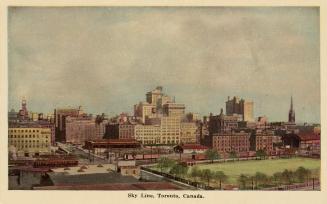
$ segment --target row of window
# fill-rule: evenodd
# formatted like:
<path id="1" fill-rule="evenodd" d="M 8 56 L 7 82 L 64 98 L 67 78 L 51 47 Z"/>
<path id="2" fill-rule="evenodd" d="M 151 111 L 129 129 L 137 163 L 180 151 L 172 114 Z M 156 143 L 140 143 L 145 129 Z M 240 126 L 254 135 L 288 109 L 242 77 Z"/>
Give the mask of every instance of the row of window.
<path id="1" fill-rule="evenodd" d="M 25 131 L 25 133 L 29 132 L 29 133 L 33 132 L 37 132 L 38 134 L 39 130 L 30 130 L 24 129 L 26 130 L 22 129 L 16 129 L 18 130 L 14 129 L 14 130 L 11 129 L 7 131 L 10 133 L 17 133 L 15 132 L 20 133 L 24 133 Z"/>
<path id="2" fill-rule="evenodd" d="M 14 140 L 8 141 L 11 143 L 17 143 L 15 142 L 20 143 L 32 143 L 30 142 L 36 143 L 34 142 L 39 143 L 40 141 L 39 140 L 16 140 L 18 141 Z M 40 142 L 43 142 L 48 143 L 48 140 L 44 140 L 46 141 L 42 141 Z"/>
<path id="3" fill-rule="evenodd" d="M 9 135 L 9 138 L 39 138 L 39 135 Z M 49 136 L 47 135 L 45 136 L 41 136 L 44 138 L 49 138 Z"/>

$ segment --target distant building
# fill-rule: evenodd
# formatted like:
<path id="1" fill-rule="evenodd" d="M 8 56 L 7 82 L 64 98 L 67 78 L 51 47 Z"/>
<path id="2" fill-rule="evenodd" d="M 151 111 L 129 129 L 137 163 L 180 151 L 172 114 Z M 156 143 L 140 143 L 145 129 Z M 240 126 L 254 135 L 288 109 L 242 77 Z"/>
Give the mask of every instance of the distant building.
<path id="1" fill-rule="evenodd" d="M 240 120 L 239 116 L 235 115 L 225 115 L 224 116 L 223 111 L 222 108 L 220 114 L 215 116 L 211 115 L 209 117 L 209 130 L 210 134 L 218 133 L 222 132 L 226 132 L 234 130 L 238 128 L 238 121 Z"/>
<path id="2" fill-rule="evenodd" d="M 33 121 L 38 121 L 39 119 L 39 113 L 33 112 L 29 112 L 28 114 L 28 118 Z"/>
<path id="3" fill-rule="evenodd" d="M 135 139 L 143 144 L 160 144 L 161 142 L 161 130 L 160 125 L 148 125 L 138 124 L 134 126 L 135 134 L 134 132 L 135 138 Z"/>
<path id="4" fill-rule="evenodd" d="M 208 147 L 198 144 L 183 144 L 182 146 L 181 144 L 182 151 L 183 149 L 183 153 L 190 154 L 195 154 L 193 153 L 198 154 L 205 153 L 205 151 L 209 149 Z"/>
<path id="5" fill-rule="evenodd" d="M 119 139 L 134 139 L 135 137 L 135 125 L 137 124 L 133 123 L 132 123 L 129 121 L 126 122 L 121 124 L 119 124 Z"/>
<path id="6" fill-rule="evenodd" d="M 166 117 L 161 117 L 161 134 L 160 143 L 163 144 L 178 144 L 180 143 L 181 129 L 181 118 L 178 116 L 164 116 Z"/>
<path id="7" fill-rule="evenodd" d="M 320 134 L 308 133 L 304 134 L 299 134 L 300 141 L 299 148 L 299 154 L 305 156 L 320 156 L 321 145 L 320 138 Z"/>
<path id="8" fill-rule="evenodd" d="M 163 89 L 160 85 L 153 90 L 149 92 L 147 92 L 146 97 L 146 102 L 150 104 L 155 106 L 156 109 L 160 111 L 163 105 L 169 102 L 173 102 L 171 98 L 172 97 L 170 97 L 163 93 Z"/>
<path id="9" fill-rule="evenodd" d="M 78 117 L 82 115 L 83 113 L 81 107 L 77 108 L 57 109 L 54 110 L 55 129 L 56 136 L 55 134 L 56 140 L 56 141 L 65 142 L 66 140 L 66 117 Z"/>
<path id="10" fill-rule="evenodd" d="M 251 101 L 247 101 L 243 99 L 239 99 L 238 97 L 233 97 L 231 100 L 228 96 L 228 100 L 226 102 L 226 115 L 235 115 L 233 114 L 241 115 L 244 122 L 245 121 L 254 121 L 253 110 L 254 103 Z"/>
<path id="11" fill-rule="evenodd" d="M 242 132 L 227 132 L 225 133 L 217 133 L 213 135 L 213 139 L 212 146 L 215 149 L 220 153 L 226 153 L 233 152 L 239 153 L 244 152 L 248 152 L 250 149 L 250 133 Z"/>
<path id="12" fill-rule="evenodd" d="M 119 123 L 109 122 L 109 123 L 105 125 L 105 133 L 104 138 L 107 139 L 118 139 L 119 137 Z"/>
<path id="13" fill-rule="evenodd" d="M 19 121 L 18 115 L 18 111 L 17 113 L 14 109 L 11 109 L 9 113 L 8 111 L 8 123 L 14 123 Z"/>
<path id="14" fill-rule="evenodd" d="M 181 120 L 182 118 L 185 114 L 185 106 L 184 104 L 172 103 L 167 103 L 163 105 L 163 114 L 166 116 L 175 117 L 179 117 Z"/>
<path id="15" fill-rule="evenodd" d="M 146 93 L 146 102 L 141 102 L 134 106 L 134 116 L 137 118 L 133 121 L 137 123 L 134 127 L 128 125 L 119 126 L 124 129 L 120 130 L 119 131 L 123 138 L 125 134 L 131 137 L 132 129 L 134 128 L 134 138 L 144 144 L 178 144 L 181 142 L 181 138 L 182 130 L 184 136 L 189 139 L 192 138 L 191 141 L 196 141 L 196 132 L 194 135 L 194 127 L 190 125 L 184 125 L 183 131 L 181 128 L 181 123 L 185 118 L 185 105 L 183 104 L 175 103 L 175 100 L 163 93 L 163 89 L 160 85 L 153 90 Z M 141 125 L 139 121 L 141 121 Z"/>
<path id="16" fill-rule="evenodd" d="M 201 122 L 201 118 L 199 114 L 197 113 L 188 113 L 185 115 L 185 119 L 183 119 L 189 122 Z"/>
<path id="17" fill-rule="evenodd" d="M 137 117 L 141 118 L 141 120 L 144 124 L 147 118 L 153 118 L 157 116 L 157 113 L 156 106 L 148 103 L 146 102 L 140 102 L 139 104 L 135 105 L 134 106 L 134 115 Z"/>
<path id="18" fill-rule="evenodd" d="M 96 136 L 95 123 L 95 119 L 91 117 L 75 117 L 67 116 L 65 119 L 65 142 L 76 144 L 84 144 L 86 140 L 90 140 L 97 139 Z"/>
<path id="19" fill-rule="evenodd" d="M 23 98 L 21 106 L 22 106 L 18 113 L 18 117 L 20 121 L 25 121 L 29 119 L 29 117 L 27 107 L 27 103 L 25 98 Z"/>
<path id="20" fill-rule="evenodd" d="M 20 127 L 9 127 L 8 132 L 8 144 L 9 148 L 11 146 L 15 147 L 17 156 L 25 156 L 27 157 L 35 155 L 47 154 L 51 152 L 50 148 L 51 144 L 51 129 L 49 128 L 42 128 Z"/>
<path id="21" fill-rule="evenodd" d="M 213 141 L 212 139 L 213 135 L 219 133 L 230 132 L 234 130 L 238 129 L 238 123 L 240 120 L 240 119 L 239 115 L 225 115 L 223 114 L 223 110 L 222 108 L 220 114 L 215 116 L 211 113 L 209 117 L 209 121 L 207 123 L 207 130 L 210 132 L 204 138 L 203 144 L 211 147 L 212 143 L 213 145 Z"/>
<path id="22" fill-rule="evenodd" d="M 263 130 L 265 131 L 256 131 L 255 136 L 255 151 L 261 150 L 265 150 L 268 154 L 273 151 L 273 142 L 275 138 L 275 136 L 273 131 Z"/>
<path id="23" fill-rule="evenodd" d="M 39 120 L 37 121 L 31 121 L 9 122 L 9 128 L 37 128 L 50 129 L 51 137 L 50 136 L 50 141 L 51 145 L 55 145 L 55 128 L 54 124 L 49 121 L 45 120 Z"/>
<path id="24" fill-rule="evenodd" d="M 295 123 L 295 112 L 293 108 L 293 99 L 291 96 L 291 102 L 288 118 L 288 122 L 291 123 Z"/>
<path id="25" fill-rule="evenodd" d="M 182 122 L 181 124 L 181 128 L 180 141 L 181 143 L 186 144 L 193 143 L 197 143 L 197 133 L 198 127 L 196 123 L 194 122 Z"/>
<path id="26" fill-rule="evenodd" d="M 103 139 L 105 135 L 106 127 L 106 126 L 108 123 L 108 119 L 106 115 L 104 114 L 100 115 L 97 115 L 95 121 L 95 134 L 96 132 L 95 138 L 98 139 Z"/>
<path id="27" fill-rule="evenodd" d="M 256 124 L 256 128 L 259 129 L 269 129 L 270 127 L 270 125 L 267 117 L 265 116 L 262 116 L 258 117 Z"/>

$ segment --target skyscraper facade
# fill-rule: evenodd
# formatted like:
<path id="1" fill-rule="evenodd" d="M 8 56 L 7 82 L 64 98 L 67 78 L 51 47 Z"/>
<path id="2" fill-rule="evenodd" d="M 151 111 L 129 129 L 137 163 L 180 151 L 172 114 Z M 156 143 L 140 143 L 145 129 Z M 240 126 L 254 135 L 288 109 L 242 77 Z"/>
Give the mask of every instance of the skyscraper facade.
<path id="1" fill-rule="evenodd" d="M 248 101 L 243 99 L 239 99 L 239 97 L 234 96 L 231 100 L 229 96 L 228 99 L 226 102 L 226 115 L 239 115 L 242 117 L 243 121 L 250 121 L 250 122 L 254 121 L 254 117 L 253 113 L 254 109 L 254 104 L 252 101 Z"/>

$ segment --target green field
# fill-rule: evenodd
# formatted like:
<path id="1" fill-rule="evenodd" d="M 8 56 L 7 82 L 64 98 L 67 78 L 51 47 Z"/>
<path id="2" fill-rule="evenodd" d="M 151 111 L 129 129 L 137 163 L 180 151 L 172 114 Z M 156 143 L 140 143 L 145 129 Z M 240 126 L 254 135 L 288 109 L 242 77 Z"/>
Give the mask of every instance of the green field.
<path id="1" fill-rule="evenodd" d="M 299 167 L 301 166 L 308 169 L 313 170 L 318 173 L 320 168 L 321 161 L 319 159 L 301 158 L 291 158 L 287 159 L 263 160 L 258 160 L 240 161 L 220 163 L 208 164 L 198 164 L 197 166 L 201 169 L 209 169 L 213 171 L 223 171 L 228 177 L 227 183 L 236 183 L 238 178 L 240 174 L 253 175 L 257 172 L 261 172 L 267 175 L 272 175 L 276 172 L 281 172 L 286 169 L 295 171 Z"/>

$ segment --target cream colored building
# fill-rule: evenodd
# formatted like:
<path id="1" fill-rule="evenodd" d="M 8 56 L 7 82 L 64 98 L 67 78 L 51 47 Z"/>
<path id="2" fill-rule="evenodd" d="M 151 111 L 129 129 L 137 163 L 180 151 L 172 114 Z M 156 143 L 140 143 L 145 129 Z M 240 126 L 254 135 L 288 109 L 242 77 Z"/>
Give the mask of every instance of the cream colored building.
<path id="1" fill-rule="evenodd" d="M 181 143 L 186 144 L 192 143 L 196 143 L 197 133 L 197 126 L 195 122 L 182 122 L 181 124 L 181 128 L 180 141 Z"/>
<path id="2" fill-rule="evenodd" d="M 152 118 L 156 117 L 156 106 L 148 103 L 146 102 L 140 102 L 140 103 L 134 106 L 134 115 L 139 118 L 140 118 L 143 123 L 145 123 L 146 118 Z"/>
<path id="3" fill-rule="evenodd" d="M 35 112 L 29 112 L 28 114 L 30 119 L 33 121 L 37 121 L 39 118 L 39 114 Z"/>
<path id="4" fill-rule="evenodd" d="M 119 139 L 133 139 L 135 134 L 135 124 L 128 122 L 120 124 L 119 125 Z"/>
<path id="5" fill-rule="evenodd" d="M 180 117 L 166 116 L 162 117 L 161 118 L 161 134 L 160 143 L 163 144 L 178 144 L 180 143 L 181 125 L 181 121 Z"/>
<path id="6" fill-rule="evenodd" d="M 254 112 L 253 107 L 253 102 L 251 101 L 244 101 L 243 109 L 244 107 L 243 114 L 243 119 L 244 121 L 248 121 L 250 122 L 254 121 L 253 110 Z"/>
<path id="7" fill-rule="evenodd" d="M 135 125 L 134 128 L 135 134 L 134 132 L 135 139 L 143 144 L 156 144 L 160 143 L 161 132 L 160 125 L 149 125 L 137 124 L 139 125 Z"/>
<path id="8" fill-rule="evenodd" d="M 18 127 L 20 128 L 9 128 L 8 133 L 8 143 L 9 147 L 11 146 L 15 147 L 17 155 L 20 156 L 28 156 L 45 154 L 50 153 L 51 137 L 51 129 L 49 128 L 24 128 Z"/>
<path id="9" fill-rule="evenodd" d="M 163 105 L 163 112 L 166 116 L 173 117 L 179 117 L 181 119 L 183 116 L 184 118 L 185 112 L 185 106 L 184 104 L 172 103 L 167 103 Z"/>

